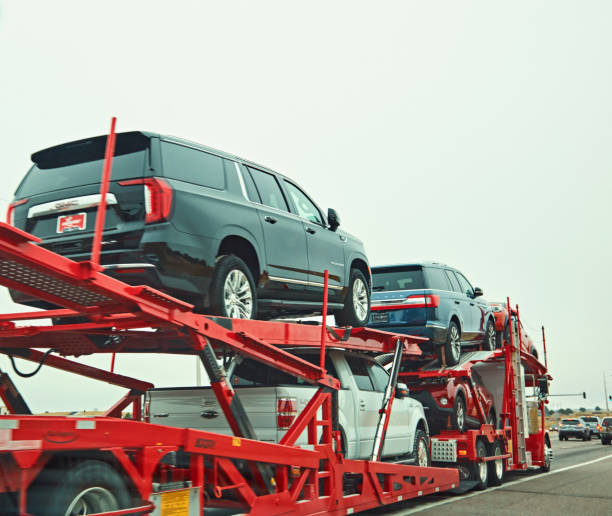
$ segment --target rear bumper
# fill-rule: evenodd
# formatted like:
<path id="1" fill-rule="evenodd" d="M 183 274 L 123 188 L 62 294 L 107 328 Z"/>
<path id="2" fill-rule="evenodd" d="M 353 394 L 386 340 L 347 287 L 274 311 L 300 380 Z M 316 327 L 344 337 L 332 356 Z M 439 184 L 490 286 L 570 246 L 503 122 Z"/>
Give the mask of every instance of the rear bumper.
<path id="1" fill-rule="evenodd" d="M 446 342 L 448 328 L 436 321 L 429 321 L 424 325 L 397 325 L 392 324 L 388 325 L 378 324 L 369 324 L 368 326 L 374 329 L 377 329 L 394 333 L 410 335 L 428 338 L 431 341 L 424 346 L 433 345 L 439 345 Z"/>
<path id="2" fill-rule="evenodd" d="M 106 267 L 104 273 L 131 285 L 147 285 L 197 305 L 209 305 L 209 289 L 214 270 L 216 246 L 213 240 L 180 233 L 177 240 L 177 232 L 166 226 L 144 232 L 139 247 L 107 250 L 101 251 L 100 264 Z M 52 307 L 48 304 L 17 291 L 10 290 L 11 298 L 17 303 L 45 309 Z M 63 255 L 77 262 L 90 260 L 90 252 Z"/>
<path id="3" fill-rule="evenodd" d="M 568 437 L 570 437 L 583 438 L 588 436 L 588 433 L 584 431 L 569 431 L 563 430 L 559 432 L 559 436 Z"/>

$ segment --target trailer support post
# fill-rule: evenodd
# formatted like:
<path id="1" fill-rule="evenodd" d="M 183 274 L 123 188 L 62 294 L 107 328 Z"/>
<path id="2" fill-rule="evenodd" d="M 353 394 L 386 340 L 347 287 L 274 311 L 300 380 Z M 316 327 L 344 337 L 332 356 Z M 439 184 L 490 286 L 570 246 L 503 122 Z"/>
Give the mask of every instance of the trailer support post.
<path id="1" fill-rule="evenodd" d="M 370 456 L 370 461 L 378 461 L 380 456 L 390 416 L 392 403 L 395 395 L 395 391 L 404 344 L 403 339 L 397 339 L 394 354 L 392 367 L 384 394 L 381 408 L 379 412 L 379 419 L 374 437 L 372 452 Z"/>

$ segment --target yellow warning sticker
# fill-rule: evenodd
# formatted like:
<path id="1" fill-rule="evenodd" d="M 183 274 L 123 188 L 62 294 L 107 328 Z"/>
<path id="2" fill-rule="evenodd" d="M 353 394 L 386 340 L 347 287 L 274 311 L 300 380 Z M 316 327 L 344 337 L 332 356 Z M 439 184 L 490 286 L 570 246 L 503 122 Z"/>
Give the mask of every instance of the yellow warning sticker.
<path id="1" fill-rule="evenodd" d="M 237 447 L 241 446 L 241 439 L 236 437 L 235 436 L 232 440 L 232 446 L 237 446 Z"/>
<path id="2" fill-rule="evenodd" d="M 189 506 L 190 492 L 189 488 L 184 490 L 174 491 L 163 493 L 161 493 L 161 516 L 189 516 Z"/>

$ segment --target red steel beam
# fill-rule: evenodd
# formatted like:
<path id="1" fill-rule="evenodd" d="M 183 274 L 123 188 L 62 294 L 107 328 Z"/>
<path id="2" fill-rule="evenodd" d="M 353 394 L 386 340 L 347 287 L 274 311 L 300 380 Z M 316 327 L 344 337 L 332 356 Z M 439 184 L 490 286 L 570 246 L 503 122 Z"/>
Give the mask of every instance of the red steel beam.
<path id="1" fill-rule="evenodd" d="M 81 376 L 102 381 L 114 385 L 127 388 L 136 391 L 143 392 L 154 387 L 152 383 L 147 382 L 121 375 L 66 359 L 49 353 L 45 360 L 45 365 L 57 369 L 77 374 Z M 40 363 L 43 359 L 45 354 L 37 350 L 33 349 L 17 350 L 0 349 L 0 353 L 16 357 L 36 363 Z"/>
<path id="2" fill-rule="evenodd" d="M 98 266 L 100 262 L 100 254 L 102 237 L 106 214 L 106 207 L 107 205 L 106 198 L 109 188 L 115 145 L 116 136 L 115 131 L 116 121 L 116 117 L 112 117 L 110 132 L 107 138 L 106 143 L 105 156 L 101 184 L 101 198 L 98 206 L 91 253 L 91 263 Z"/>

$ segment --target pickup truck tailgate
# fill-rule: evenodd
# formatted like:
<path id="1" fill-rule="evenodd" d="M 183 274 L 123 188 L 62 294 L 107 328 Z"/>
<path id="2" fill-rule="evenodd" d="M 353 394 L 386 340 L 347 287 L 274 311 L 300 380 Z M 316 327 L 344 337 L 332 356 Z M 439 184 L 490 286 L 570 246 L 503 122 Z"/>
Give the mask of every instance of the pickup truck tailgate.
<path id="1" fill-rule="evenodd" d="M 148 393 L 150 423 L 168 426 L 199 429 L 229 435 L 233 435 L 226 418 L 211 388 L 207 387 L 188 387 L 184 388 L 167 388 L 152 389 Z M 268 442 L 276 442 L 277 436 L 276 402 L 277 396 L 277 387 L 258 387 L 256 388 L 240 388 L 237 393 L 247 412 L 253 428 L 257 429 L 257 439 Z"/>

